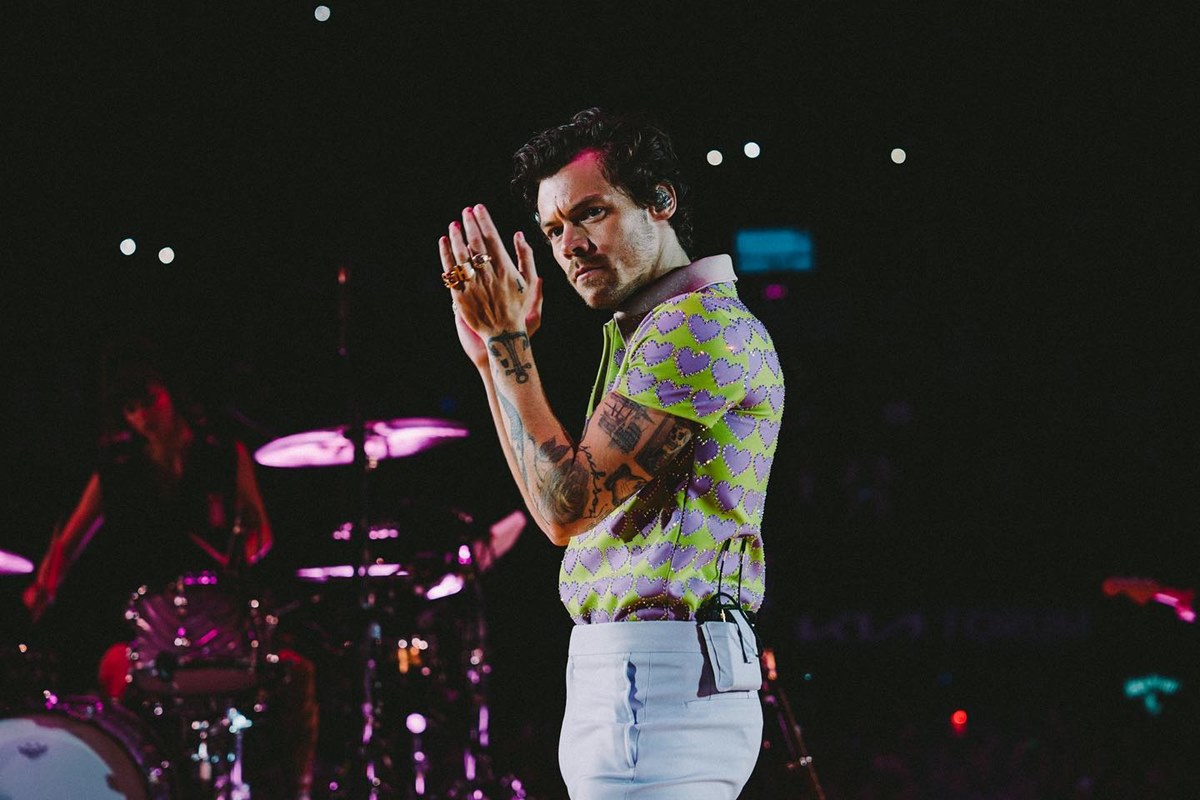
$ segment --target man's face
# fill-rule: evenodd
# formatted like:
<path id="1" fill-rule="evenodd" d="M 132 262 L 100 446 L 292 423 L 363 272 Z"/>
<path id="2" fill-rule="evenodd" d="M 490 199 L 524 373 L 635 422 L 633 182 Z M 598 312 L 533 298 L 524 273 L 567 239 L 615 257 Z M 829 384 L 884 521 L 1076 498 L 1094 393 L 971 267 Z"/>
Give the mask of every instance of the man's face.
<path id="1" fill-rule="evenodd" d="M 582 299 L 590 308 L 616 310 L 640 288 L 659 276 L 665 220 L 654 220 L 649 209 L 638 207 L 630 197 L 607 180 L 602 171 L 600 153 L 586 150 L 555 174 L 540 182 L 537 204 L 540 223 L 554 253 L 555 258 Z"/>

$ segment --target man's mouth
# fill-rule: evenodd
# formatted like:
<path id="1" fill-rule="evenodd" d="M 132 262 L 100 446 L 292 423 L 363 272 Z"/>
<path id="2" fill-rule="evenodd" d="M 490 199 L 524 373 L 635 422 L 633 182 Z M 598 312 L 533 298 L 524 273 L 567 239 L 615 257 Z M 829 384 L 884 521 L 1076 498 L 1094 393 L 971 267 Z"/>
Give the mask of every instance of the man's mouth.
<path id="1" fill-rule="evenodd" d="M 574 279 L 577 280 L 591 272 L 601 269 L 604 266 L 598 262 L 588 262 L 576 261 L 574 273 Z"/>

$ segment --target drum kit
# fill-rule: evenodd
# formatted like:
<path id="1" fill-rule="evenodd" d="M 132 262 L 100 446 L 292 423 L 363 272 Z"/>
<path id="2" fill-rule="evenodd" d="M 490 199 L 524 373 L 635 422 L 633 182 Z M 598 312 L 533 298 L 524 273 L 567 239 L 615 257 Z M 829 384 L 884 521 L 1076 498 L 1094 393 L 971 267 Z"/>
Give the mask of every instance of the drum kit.
<path id="1" fill-rule="evenodd" d="M 366 507 L 329 536 L 357 554 L 340 563 L 305 566 L 296 571 L 297 582 L 312 589 L 309 600 L 282 605 L 251 589 L 238 571 L 182 575 L 165 587 L 138 587 L 124 613 L 131 639 L 121 664 L 127 689 L 121 702 L 94 696 L 57 696 L 50 671 L 32 666 L 35 655 L 24 645 L 0 666 L 21 675 L 0 698 L 0 798 L 129 798 L 135 800 L 283 800 L 284 794 L 257 781 L 260 760 L 282 760 L 270 747 L 255 743 L 256 730 L 278 724 L 271 715 L 272 687 L 287 680 L 287 660 L 279 638 L 281 618 L 318 603 L 338 608 L 342 618 L 319 627 L 339 659 L 338 710 L 321 714 L 349 743 L 340 761 L 324 778 L 319 796 L 374 800 L 391 798 L 512 799 L 527 796 L 519 778 L 494 773 L 489 756 L 488 664 L 485 615 L 478 574 L 519 535 L 526 518 L 516 511 L 480 535 L 469 513 L 443 509 L 457 535 L 428 543 L 406 523 L 430 512 L 421 502 L 407 501 L 409 514 L 399 521 L 375 521 Z M 284 436 L 256 450 L 255 459 L 266 467 L 360 466 L 363 483 L 380 460 L 410 456 L 468 434 L 461 424 L 439 419 L 414 418 L 365 422 Z M 21 556 L 0 551 L 0 575 L 29 574 L 34 566 Z"/>

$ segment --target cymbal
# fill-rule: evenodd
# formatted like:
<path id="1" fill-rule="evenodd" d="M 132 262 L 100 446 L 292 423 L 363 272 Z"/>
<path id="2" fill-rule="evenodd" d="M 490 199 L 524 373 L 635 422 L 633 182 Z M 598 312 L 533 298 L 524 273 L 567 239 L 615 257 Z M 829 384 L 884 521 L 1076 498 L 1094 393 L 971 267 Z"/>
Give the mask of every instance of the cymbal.
<path id="1" fill-rule="evenodd" d="M 0 575 L 7 575 L 28 574 L 33 572 L 33 564 L 28 560 L 18 555 L 0 550 Z"/>
<path id="2" fill-rule="evenodd" d="M 393 563 L 373 563 L 363 568 L 348 564 L 310 567 L 299 568 L 295 572 L 296 577 L 302 580 L 320 583 L 324 583 L 332 580 L 349 579 L 358 576 L 364 576 L 372 578 L 404 578 L 409 576 L 409 571 L 404 565 Z"/>
<path id="3" fill-rule="evenodd" d="M 365 422 L 364 451 L 371 461 L 410 456 L 439 445 L 450 439 L 467 437 L 468 429 L 460 423 L 434 418 L 400 418 L 380 421 Z M 345 465 L 354 461 L 354 446 L 347 434 L 348 426 L 338 426 L 293 434 L 279 438 L 259 448 L 255 454 L 255 461 L 265 466 L 284 468 Z"/>

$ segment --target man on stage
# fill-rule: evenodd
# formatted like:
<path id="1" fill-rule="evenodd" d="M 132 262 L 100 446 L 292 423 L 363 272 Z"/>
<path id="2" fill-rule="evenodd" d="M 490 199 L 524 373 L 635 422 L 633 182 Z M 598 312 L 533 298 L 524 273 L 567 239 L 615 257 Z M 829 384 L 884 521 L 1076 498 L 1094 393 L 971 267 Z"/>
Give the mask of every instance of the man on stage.
<path id="1" fill-rule="evenodd" d="M 552 542 L 566 547 L 560 574 L 560 598 L 575 621 L 567 669 L 568 698 L 558 751 L 563 776 L 574 799 L 735 798 L 755 767 L 763 721 L 754 679 L 731 675 L 698 622 L 710 616 L 752 614 L 762 603 L 765 573 L 760 521 L 785 398 L 782 373 L 770 335 L 737 296 L 728 255 L 692 260 L 686 191 L 669 137 L 653 125 L 591 109 L 533 138 L 515 154 L 513 185 L 530 210 L 564 274 L 588 306 L 614 312 L 605 329 L 605 348 L 582 435 L 572 436 L 547 403 L 531 340 L 540 320 L 541 291 L 531 247 L 520 232 L 514 238 L 515 264 L 483 205 L 466 208 L 439 243 L 444 282 L 451 288 L 460 343 L 480 372 L 508 464 L 532 516 Z"/>

